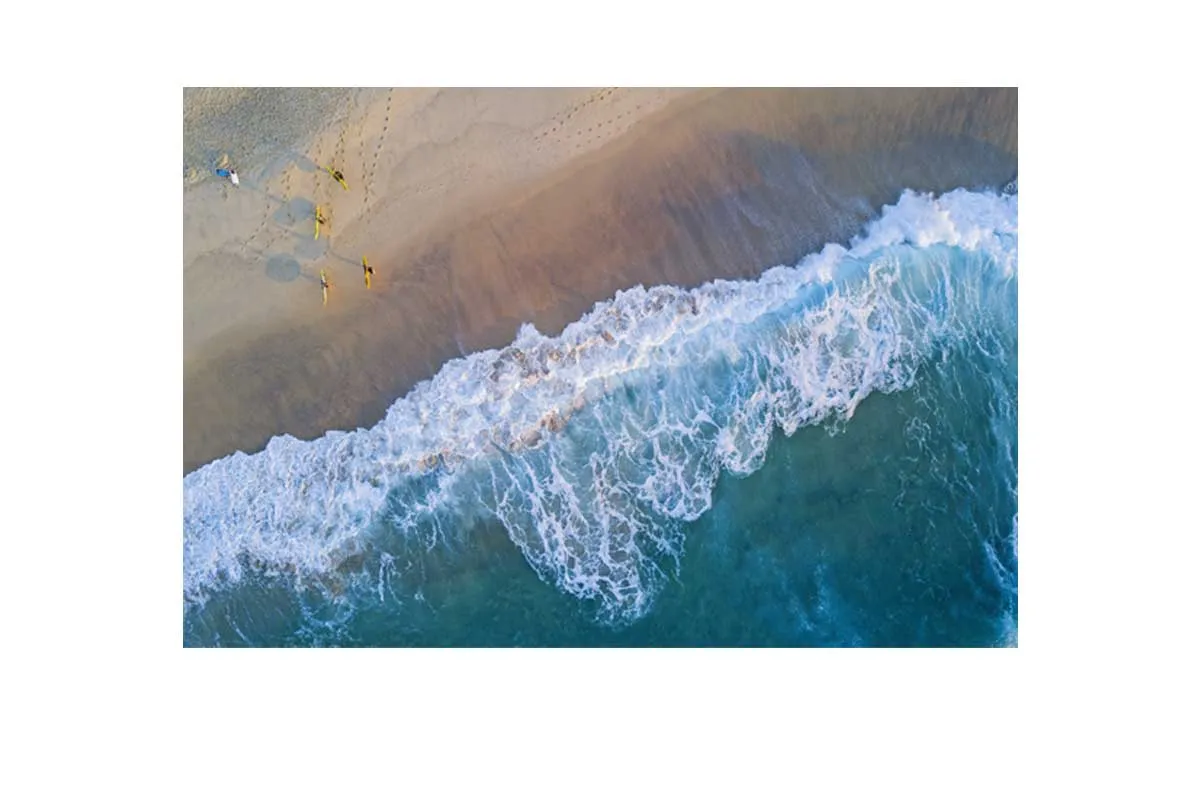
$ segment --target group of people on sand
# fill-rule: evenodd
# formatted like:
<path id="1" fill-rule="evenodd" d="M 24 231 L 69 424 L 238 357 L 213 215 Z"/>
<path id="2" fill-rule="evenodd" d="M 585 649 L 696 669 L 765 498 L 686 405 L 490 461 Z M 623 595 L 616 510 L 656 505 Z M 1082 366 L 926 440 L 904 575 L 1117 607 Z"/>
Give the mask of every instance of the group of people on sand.
<path id="1" fill-rule="evenodd" d="M 240 185 L 239 177 L 235 169 L 228 165 L 219 165 L 214 172 L 220 177 L 229 179 L 235 187 Z M 319 238 L 321 225 L 328 225 L 328 218 L 323 214 L 321 206 L 316 206 L 314 214 L 314 239 Z M 323 306 L 327 305 L 329 289 L 333 286 L 328 277 L 326 269 L 321 269 L 320 274 Z M 324 170 L 346 190 L 350 190 L 342 172 L 329 166 L 320 166 Z M 370 290 L 371 280 L 375 272 L 364 254 L 362 258 L 362 264 L 365 286 Z"/>

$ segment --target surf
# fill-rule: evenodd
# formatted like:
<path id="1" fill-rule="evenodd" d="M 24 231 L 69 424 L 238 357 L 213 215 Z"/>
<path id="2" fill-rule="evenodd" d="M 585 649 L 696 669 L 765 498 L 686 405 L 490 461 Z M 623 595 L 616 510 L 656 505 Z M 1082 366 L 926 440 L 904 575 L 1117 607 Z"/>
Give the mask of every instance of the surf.
<path id="1" fill-rule="evenodd" d="M 940 196 L 906 192 L 847 246 L 831 244 L 793 266 L 771 268 L 755 280 L 711 282 L 693 289 L 636 287 L 619 293 L 552 337 L 525 324 L 509 346 L 456 359 L 395 403 L 377 426 L 304 441 L 276 436 L 260 454 L 234 453 L 184 477 L 184 611 L 199 611 L 213 595 L 255 583 L 293 590 L 320 588 L 326 596 L 365 598 L 393 581 L 398 559 L 410 563 L 425 549 L 454 547 L 483 521 L 498 524 L 541 580 L 592 606 L 599 621 L 621 626 L 644 617 L 684 556 L 684 527 L 709 512 L 721 476 L 747 477 L 762 467 L 774 437 L 817 425 L 836 433 L 870 395 L 903 391 L 953 344 L 1003 346 L 988 336 L 1016 329 L 1017 197 L 1014 193 L 954 191 Z"/>

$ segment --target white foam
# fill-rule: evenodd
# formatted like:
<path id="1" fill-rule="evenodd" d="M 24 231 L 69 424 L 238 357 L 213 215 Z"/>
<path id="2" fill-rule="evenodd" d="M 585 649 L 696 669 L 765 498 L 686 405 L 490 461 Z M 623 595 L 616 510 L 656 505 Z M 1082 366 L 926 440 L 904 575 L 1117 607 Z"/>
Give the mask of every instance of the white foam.
<path id="1" fill-rule="evenodd" d="M 184 598 L 201 602 L 212 588 L 241 580 L 249 567 L 299 578 L 326 575 L 361 545 L 373 522 L 385 515 L 415 541 L 441 543 L 455 533 L 455 513 L 476 508 L 497 516 L 539 574 L 579 597 L 596 597 L 609 619 L 629 618 L 644 611 L 664 575 L 660 563 L 680 555 L 680 524 L 706 512 L 721 469 L 744 476 L 761 466 L 774 426 L 788 432 L 830 416 L 847 419 L 872 390 L 895 390 L 910 384 L 928 342 L 963 323 L 968 302 L 937 264 L 916 275 L 886 250 L 898 246 L 954 246 L 986 254 L 1007 276 L 1016 276 L 1016 197 L 957 191 L 938 197 L 907 192 L 847 248 L 832 244 L 793 267 L 775 267 L 752 281 L 716 281 L 692 290 L 636 287 L 619 293 L 552 338 L 525 324 L 510 346 L 455 359 L 392 406 L 383 421 L 369 429 L 333 433 L 309 442 L 278 436 L 258 455 L 238 453 L 194 471 L 184 480 Z M 581 458 L 583 440 L 563 433 L 572 421 L 606 437 Z M 925 290 L 938 290 L 940 314 L 920 305 Z M 636 404 L 624 400 L 626 387 L 635 392 Z M 384 509 L 390 491 L 399 505 Z"/>

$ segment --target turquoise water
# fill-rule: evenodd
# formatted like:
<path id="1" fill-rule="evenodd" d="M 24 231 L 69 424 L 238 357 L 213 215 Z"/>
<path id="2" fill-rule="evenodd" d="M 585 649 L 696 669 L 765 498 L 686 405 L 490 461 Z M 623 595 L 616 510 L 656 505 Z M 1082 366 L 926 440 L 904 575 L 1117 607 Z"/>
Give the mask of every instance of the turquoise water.
<path id="1" fill-rule="evenodd" d="M 575 646 L 780 645 L 797 646 L 1014 645 L 1017 625 L 1016 462 L 1016 196 L 954 192 L 941 198 L 907 194 L 848 248 L 833 245 L 794 268 L 774 268 L 755 281 L 626 291 L 552 339 L 525 328 L 511 347 L 456 360 L 403 400 L 375 428 L 306 442 L 279 437 L 261 454 L 219 460 L 184 479 L 185 645 Z"/>

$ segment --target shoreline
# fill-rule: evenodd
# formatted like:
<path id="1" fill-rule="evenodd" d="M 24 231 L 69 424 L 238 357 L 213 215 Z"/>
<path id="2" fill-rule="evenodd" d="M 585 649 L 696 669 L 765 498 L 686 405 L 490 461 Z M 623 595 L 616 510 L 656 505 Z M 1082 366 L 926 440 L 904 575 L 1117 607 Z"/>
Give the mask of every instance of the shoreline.
<path id="1" fill-rule="evenodd" d="M 272 436 L 287 433 L 302 439 L 376 424 L 392 403 L 454 356 L 506 345 L 525 321 L 552 335 L 621 288 L 666 283 L 689 287 L 718 278 L 744 278 L 796 261 L 831 241 L 844 242 L 906 188 L 937 193 L 957 188 L 999 188 L 1016 173 L 1017 90 L 746 90 L 676 91 L 607 89 L 526 91 L 353 90 L 305 150 L 319 160 L 341 160 L 351 191 L 338 190 L 308 155 L 278 144 L 262 149 L 261 165 L 240 166 L 244 188 L 234 189 L 202 178 L 184 191 L 184 473 L 238 450 L 260 451 Z M 307 205 L 331 199 L 332 240 L 313 240 Z M 323 310 L 316 273 L 328 266 L 336 284 Z M 357 258 L 366 252 L 377 271 L 370 292 L 363 287 Z M 245 90 L 229 110 L 248 110 Z M 185 126 L 185 156 L 204 151 L 190 144 Z"/>

